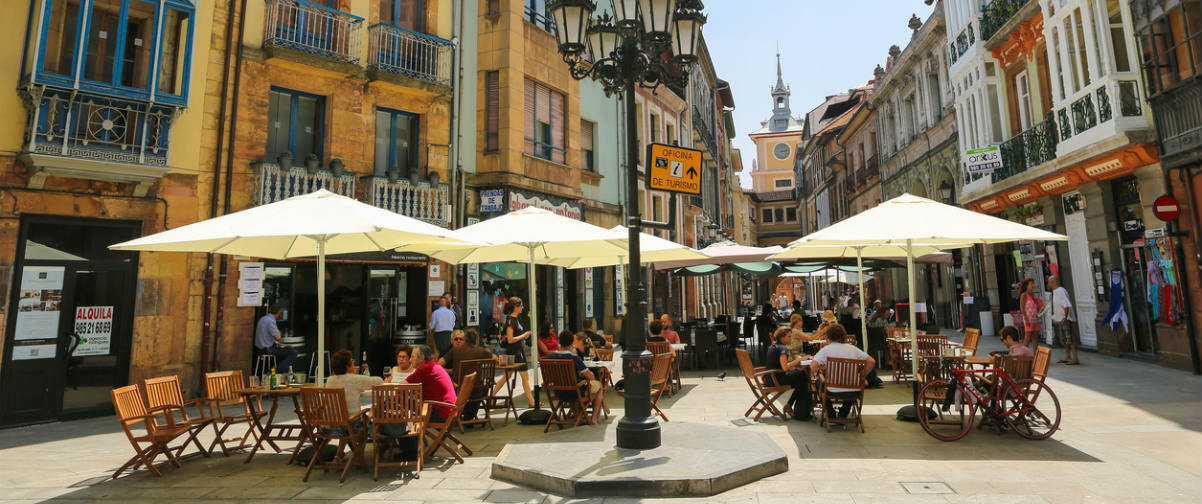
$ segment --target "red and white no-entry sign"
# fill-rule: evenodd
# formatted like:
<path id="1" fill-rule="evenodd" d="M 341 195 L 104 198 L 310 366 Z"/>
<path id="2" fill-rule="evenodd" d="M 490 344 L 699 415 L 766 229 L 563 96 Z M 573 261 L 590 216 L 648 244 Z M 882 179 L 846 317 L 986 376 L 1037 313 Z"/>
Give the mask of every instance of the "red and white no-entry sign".
<path id="1" fill-rule="evenodd" d="M 1167 195 L 1161 195 L 1153 202 L 1153 210 L 1156 217 L 1161 220 L 1167 222 L 1174 221 L 1179 217 L 1181 210 L 1179 202 L 1171 196 Z"/>

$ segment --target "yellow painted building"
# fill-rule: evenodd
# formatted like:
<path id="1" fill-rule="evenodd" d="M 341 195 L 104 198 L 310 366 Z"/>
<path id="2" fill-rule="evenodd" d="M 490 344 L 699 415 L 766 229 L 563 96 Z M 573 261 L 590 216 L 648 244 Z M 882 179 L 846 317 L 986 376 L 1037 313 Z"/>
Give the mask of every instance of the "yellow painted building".
<path id="1" fill-rule="evenodd" d="M 799 237 L 801 228 L 795 193 L 794 166 L 803 137 L 804 129 L 802 123 L 792 116 L 789 101 L 791 90 L 784 84 L 778 53 L 777 80 L 770 93 L 773 101 L 773 114 L 759 129 L 748 134 L 757 147 L 751 173 L 753 186 L 751 196 L 756 205 L 757 234 L 757 246 L 783 245 Z"/>
<path id="2" fill-rule="evenodd" d="M 0 94 L 0 106 L 8 112 L 0 122 L 0 201 L 0 279 L 4 287 L 0 313 L 2 361 L 0 365 L 0 426 L 100 414 L 109 409 L 109 390 L 150 376 L 179 374 L 188 393 L 195 390 L 201 341 L 200 312 L 204 257 L 184 254 L 133 254 L 108 251 L 110 244 L 208 217 L 209 175 L 204 131 L 213 127 L 211 83 L 220 77 L 220 69 L 209 65 L 214 33 L 221 33 L 223 18 L 206 1 L 201 9 L 190 1 L 143 2 L 131 0 L 9 2 L 0 23 L 1 78 L 18 86 Z"/>

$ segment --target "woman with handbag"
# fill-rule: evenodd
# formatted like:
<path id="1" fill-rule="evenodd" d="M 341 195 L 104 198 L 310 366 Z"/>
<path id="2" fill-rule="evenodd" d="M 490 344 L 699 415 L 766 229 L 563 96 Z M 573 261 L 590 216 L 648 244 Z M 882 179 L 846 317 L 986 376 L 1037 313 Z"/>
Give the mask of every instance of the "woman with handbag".
<path id="1" fill-rule="evenodd" d="M 1023 345 L 1034 349 L 1033 345 L 1038 346 L 1041 329 L 1041 316 L 1044 308 L 1044 304 L 1035 293 L 1034 282 L 1033 278 L 1025 278 L 1022 282 L 1020 288 L 1020 306 L 1024 331 L 1023 340 Z"/>
<path id="2" fill-rule="evenodd" d="M 522 300 L 516 296 L 508 299 L 505 306 L 506 317 L 500 334 L 501 344 L 509 358 L 511 364 L 521 364 L 516 370 L 520 376 L 529 407 L 534 407 L 535 403 L 531 388 L 529 371 L 527 365 L 527 355 L 529 351 L 528 341 L 532 334 L 531 331 L 525 330 L 519 320 L 519 316 L 524 308 Z M 508 380 L 500 380 L 493 392 L 495 396 Z"/>

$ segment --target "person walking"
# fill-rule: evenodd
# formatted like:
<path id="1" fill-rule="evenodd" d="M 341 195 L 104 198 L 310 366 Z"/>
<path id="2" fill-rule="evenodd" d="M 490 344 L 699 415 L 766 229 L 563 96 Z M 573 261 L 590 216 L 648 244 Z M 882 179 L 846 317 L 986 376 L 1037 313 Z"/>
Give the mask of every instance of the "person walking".
<path id="1" fill-rule="evenodd" d="M 1044 303 L 1035 295 L 1034 280 L 1028 277 L 1023 280 L 1020 287 L 1020 306 L 1024 332 L 1023 337 L 1023 344 L 1034 349 L 1033 345 L 1038 345 L 1041 331 L 1041 317 Z"/>
<path id="2" fill-rule="evenodd" d="M 1072 311 L 1073 306 L 1070 299 L 1068 291 L 1060 284 L 1058 277 L 1052 276 L 1047 279 L 1047 286 L 1052 292 L 1052 311 L 1051 316 L 1055 340 L 1065 347 L 1065 358 L 1057 362 L 1072 365 L 1079 365 L 1077 347 L 1079 343 L 1077 333 L 1073 327 L 1076 321 Z"/>
<path id="3" fill-rule="evenodd" d="M 434 311 L 431 316 L 430 328 L 433 333 L 433 339 L 439 355 L 445 355 L 451 348 L 451 335 L 456 323 L 456 316 L 449 306 L 450 302 L 450 296 L 446 295 L 439 298 L 439 308 Z"/>

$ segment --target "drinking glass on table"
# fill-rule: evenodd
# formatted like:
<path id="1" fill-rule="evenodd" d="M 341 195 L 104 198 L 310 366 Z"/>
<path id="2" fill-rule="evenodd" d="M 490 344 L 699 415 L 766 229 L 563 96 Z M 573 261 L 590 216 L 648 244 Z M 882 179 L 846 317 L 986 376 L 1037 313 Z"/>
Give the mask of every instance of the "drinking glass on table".
<path id="1" fill-rule="evenodd" d="M 249 388 L 258 388 L 260 385 L 260 379 L 258 375 L 250 375 L 249 378 Z"/>
<path id="2" fill-rule="evenodd" d="M 392 367 L 388 366 L 384 366 L 382 369 L 382 374 L 384 379 L 387 380 L 391 378 L 391 375 Z"/>

